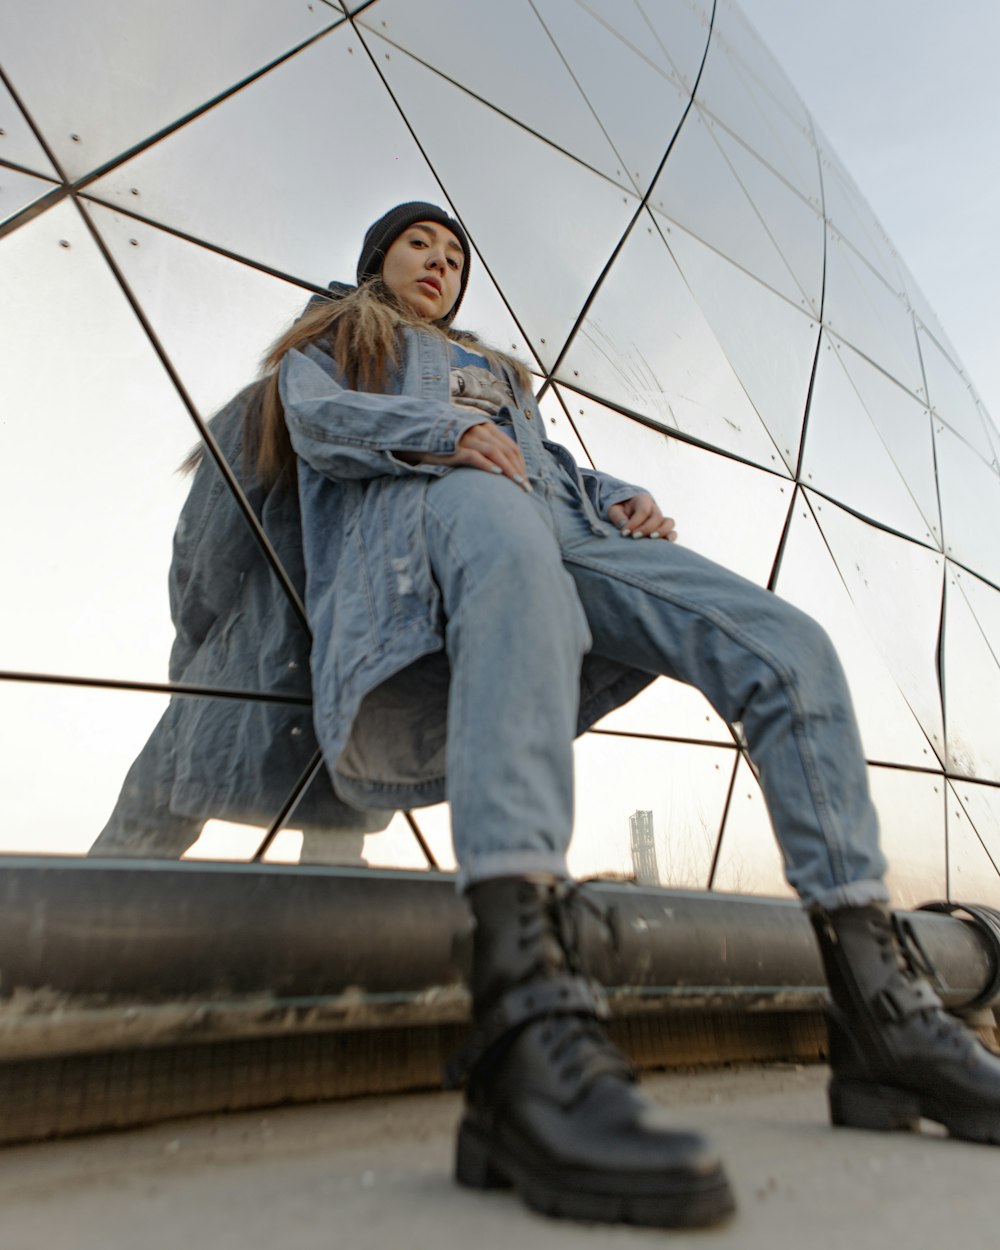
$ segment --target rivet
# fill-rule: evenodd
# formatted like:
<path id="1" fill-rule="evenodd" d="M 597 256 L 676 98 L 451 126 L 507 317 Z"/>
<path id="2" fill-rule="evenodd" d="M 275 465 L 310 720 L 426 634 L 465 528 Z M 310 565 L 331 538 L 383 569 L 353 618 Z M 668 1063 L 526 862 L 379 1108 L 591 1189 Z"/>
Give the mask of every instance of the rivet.
<path id="1" fill-rule="evenodd" d="M 59 244 L 62 248 L 66 248 L 66 249 L 70 248 L 71 244 L 64 239 L 59 240 Z"/>
<path id="2" fill-rule="evenodd" d="M 2 137 L 6 135 L 6 131 L 2 128 L 0 128 L 0 137 Z"/>
<path id="3" fill-rule="evenodd" d="M 75 133 L 71 133 L 69 137 L 70 137 L 71 141 L 79 143 L 81 140 L 80 135 Z"/>
<path id="4" fill-rule="evenodd" d="M 545 338 L 541 338 L 540 341 L 540 343 L 544 345 L 546 343 L 546 339 Z"/>
<path id="5" fill-rule="evenodd" d="M 139 245 L 137 238 L 130 238 L 129 241 L 130 245 L 134 247 L 138 247 Z"/>
<path id="6" fill-rule="evenodd" d="M 130 189 L 130 193 L 134 196 L 138 197 L 140 194 L 139 188 L 133 187 Z"/>

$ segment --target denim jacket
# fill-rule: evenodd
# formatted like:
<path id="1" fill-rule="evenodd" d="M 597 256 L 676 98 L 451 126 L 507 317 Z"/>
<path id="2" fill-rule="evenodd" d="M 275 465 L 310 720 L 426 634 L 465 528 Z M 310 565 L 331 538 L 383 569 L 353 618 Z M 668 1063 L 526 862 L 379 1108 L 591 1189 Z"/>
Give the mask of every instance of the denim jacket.
<path id="1" fill-rule="evenodd" d="M 275 553 L 306 603 L 311 642 L 211 457 L 202 459 L 176 528 L 170 578 L 171 611 L 176 631 L 169 667 L 170 681 L 202 688 L 264 692 L 272 701 L 176 695 L 128 772 L 114 811 L 91 853 L 181 855 L 211 817 L 267 826 L 276 815 L 320 744 L 326 763 L 288 818 L 288 825 L 321 834 L 326 829 L 373 831 L 385 827 L 394 809 L 431 804 L 444 799 L 446 706 L 449 670 L 444 648 L 442 611 L 423 540 L 422 509 L 427 487 L 446 466 L 408 464 L 397 451 L 452 453 L 463 431 L 484 417 L 450 405 L 448 345 L 437 337 L 407 329 L 401 362 L 387 395 L 353 392 L 341 386 L 332 359 L 315 345 L 286 355 L 279 374 L 288 427 L 298 459 L 298 491 L 285 479 L 267 490 L 243 473 L 243 432 L 247 391 L 238 396 L 209 422 L 213 437 L 238 479 Z M 589 655 L 582 673 L 580 732 L 649 683 L 650 675 Z M 637 494 L 639 488 L 576 465 L 566 448 L 540 439 L 542 445 L 577 481 L 582 508 L 596 526 L 610 505 Z M 532 430 L 543 429 L 535 400 L 512 382 L 516 403 L 532 415 Z M 307 697 L 312 690 L 314 708 L 272 700 Z"/>
<path id="2" fill-rule="evenodd" d="M 297 454 L 307 612 L 313 633 L 311 664 L 315 730 L 339 797 L 361 808 L 398 808 L 431 804 L 445 799 L 445 729 L 448 676 L 442 609 L 423 535 L 423 508 L 427 488 L 438 474 L 475 471 L 406 462 L 399 451 L 452 455 L 464 430 L 484 419 L 481 413 L 463 411 L 449 402 L 449 346 L 441 337 L 406 327 L 400 363 L 384 394 L 347 390 L 332 359 L 316 344 L 287 353 L 280 368 L 281 395 L 293 448 Z M 583 511 L 598 530 L 609 506 L 638 494 L 641 488 L 589 469 L 578 468 L 566 448 L 542 438 L 543 422 L 533 396 L 509 377 L 516 404 L 533 419 L 527 425 L 540 444 L 534 449 L 557 460 L 576 482 Z M 587 656 L 583 668 L 578 733 L 634 695 L 651 681 L 650 675 L 600 657 Z"/>

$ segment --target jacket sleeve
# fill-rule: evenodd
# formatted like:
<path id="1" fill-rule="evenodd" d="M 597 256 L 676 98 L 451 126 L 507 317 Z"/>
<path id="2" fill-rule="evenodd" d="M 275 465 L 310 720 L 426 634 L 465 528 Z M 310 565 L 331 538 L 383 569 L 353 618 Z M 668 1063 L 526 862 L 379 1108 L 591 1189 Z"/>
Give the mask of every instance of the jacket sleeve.
<path id="1" fill-rule="evenodd" d="M 613 505 L 624 501 L 642 493 L 647 493 L 644 487 L 628 483 L 602 471 L 581 467 L 580 472 L 584 486 L 596 510 L 601 517 L 608 520 L 608 509 Z"/>
<path id="2" fill-rule="evenodd" d="M 484 421 L 483 414 L 467 413 L 448 403 L 420 397 L 369 393 L 349 390 L 338 383 L 333 362 L 316 349 L 289 350 L 279 366 L 279 387 L 291 442 L 295 452 L 321 474 L 333 479 L 364 479 L 385 475 L 442 474 L 447 466 L 409 463 L 398 455 L 402 452 L 450 455 L 456 451 L 459 438 L 469 428 Z"/>

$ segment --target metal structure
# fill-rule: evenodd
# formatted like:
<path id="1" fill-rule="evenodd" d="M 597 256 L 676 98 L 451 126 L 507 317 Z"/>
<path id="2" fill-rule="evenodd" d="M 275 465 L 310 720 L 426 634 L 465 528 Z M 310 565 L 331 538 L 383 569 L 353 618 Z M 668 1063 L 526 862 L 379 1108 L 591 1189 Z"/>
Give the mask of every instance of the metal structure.
<path id="1" fill-rule="evenodd" d="M 406 0 L 112 4 L 112 0 L 15 0 L 0 11 L 0 433 L 3 612 L 0 627 L 0 851 L 84 855 L 113 807 L 122 778 L 173 696 L 226 706 L 269 700 L 308 722 L 309 692 L 281 666 L 225 690 L 167 681 L 172 634 L 166 592 L 173 529 L 190 481 L 175 470 L 190 448 L 220 405 L 253 376 L 261 353 L 315 289 L 352 275 L 362 229 L 391 204 L 411 197 L 445 202 L 464 222 L 477 254 L 462 319 L 532 364 L 552 434 L 582 460 L 648 486 L 679 520 L 683 540 L 818 616 L 836 641 L 852 684 L 899 904 L 946 896 L 1000 902 L 1000 546 L 1000 437 L 919 289 L 812 118 L 733 0 Z M 663 680 L 579 742 L 575 873 L 618 872 L 630 859 L 628 813 L 648 810 L 659 834 L 661 885 L 767 895 L 786 892 L 760 792 L 735 732 L 694 693 Z M 446 811 L 430 809 L 398 817 L 386 833 L 326 838 L 320 859 L 415 870 L 452 867 Z M 297 858 L 296 808 L 309 768 L 260 822 L 208 819 L 191 855 L 248 860 L 268 837 L 272 859 Z M 222 459 L 217 470 L 297 611 L 294 588 Z"/>

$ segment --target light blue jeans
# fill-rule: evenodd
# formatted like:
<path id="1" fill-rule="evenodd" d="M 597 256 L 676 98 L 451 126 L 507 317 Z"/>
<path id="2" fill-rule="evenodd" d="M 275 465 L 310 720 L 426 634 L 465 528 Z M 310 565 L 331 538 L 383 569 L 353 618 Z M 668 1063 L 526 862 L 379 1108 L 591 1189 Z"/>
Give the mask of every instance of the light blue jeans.
<path id="1" fill-rule="evenodd" d="M 474 469 L 458 468 L 436 480 L 426 493 L 425 530 L 433 571 L 442 593 L 451 676 L 447 740 L 448 794 L 461 886 L 497 876 L 548 873 L 564 876 L 573 820 L 573 755 L 582 657 L 588 651 L 688 683 L 703 692 L 724 719 L 741 722 L 784 857 L 788 879 L 804 901 L 829 906 L 858 905 L 886 897 L 876 815 L 869 794 L 866 767 L 846 681 L 836 653 L 822 627 L 792 605 L 675 542 L 623 539 L 609 522 L 596 526 L 583 509 L 575 483 L 554 460 L 522 439 L 534 492 L 528 495 L 509 480 Z"/>

